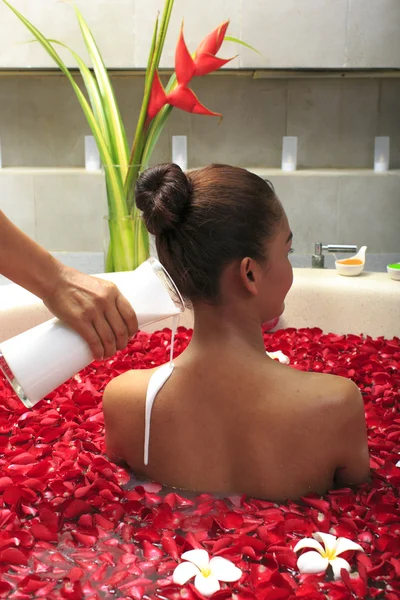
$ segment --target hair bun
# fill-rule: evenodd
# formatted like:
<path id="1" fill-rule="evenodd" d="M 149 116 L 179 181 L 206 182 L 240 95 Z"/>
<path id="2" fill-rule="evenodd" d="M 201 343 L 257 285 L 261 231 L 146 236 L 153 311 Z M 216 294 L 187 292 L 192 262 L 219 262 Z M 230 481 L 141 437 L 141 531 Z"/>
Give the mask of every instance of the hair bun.
<path id="1" fill-rule="evenodd" d="M 141 175 L 136 183 L 135 196 L 136 205 L 142 212 L 148 231 L 154 235 L 158 235 L 174 228 L 180 223 L 190 203 L 192 192 L 192 187 L 190 181 L 178 165 L 170 163 L 165 163 L 146 169 Z"/>

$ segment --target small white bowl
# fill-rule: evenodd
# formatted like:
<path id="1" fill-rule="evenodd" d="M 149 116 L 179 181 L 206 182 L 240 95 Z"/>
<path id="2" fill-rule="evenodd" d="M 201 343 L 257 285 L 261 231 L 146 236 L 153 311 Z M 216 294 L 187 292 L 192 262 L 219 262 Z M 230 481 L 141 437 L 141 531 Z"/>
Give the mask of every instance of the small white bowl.
<path id="1" fill-rule="evenodd" d="M 365 263 L 365 262 L 360 263 L 362 264 L 351 265 L 343 263 L 339 261 L 336 261 L 335 264 L 336 269 L 339 274 L 343 276 L 357 276 L 361 274 L 364 269 Z"/>
<path id="2" fill-rule="evenodd" d="M 387 265 L 387 271 L 391 279 L 400 281 L 400 269 L 396 268 L 393 268 L 389 265 Z M 399 264 L 400 266 L 400 263 L 398 263 Z"/>

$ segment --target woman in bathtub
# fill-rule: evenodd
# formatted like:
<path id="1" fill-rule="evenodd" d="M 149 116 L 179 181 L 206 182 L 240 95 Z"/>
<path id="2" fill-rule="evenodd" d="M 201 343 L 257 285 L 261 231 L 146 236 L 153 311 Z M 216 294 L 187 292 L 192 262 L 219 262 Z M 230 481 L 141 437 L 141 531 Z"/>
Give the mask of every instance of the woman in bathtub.
<path id="1" fill-rule="evenodd" d="M 287 217 L 270 184 L 246 170 L 225 165 L 213 165 L 186 174 L 176 165 L 166 164 L 145 170 L 136 186 L 136 200 L 150 232 L 155 234 L 159 258 L 183 295 L 193 306 L 195 320 L 193 338 L 187 349 L 174 362 L 174 370 L 159 391 L 152 409 L 148 465 L 144 460 L 145 405 L 150 380 L 156 370 L 133 370 L 111 380 L 104 393 L 103 404 L 105 419 L 107 452 L 113 459 L 124 461 L 138 474 L 174 487 L 221 493 L 244 493 L 273 500 L 296 499 L 312 491 L 322 493 L 336 485 L 344 486 L 362 483 L 369 477 L 369 459 L 363 402 L 357 386 L 347 379 L 325 374 L 305 373 L 280 364 L 266 356 L 261 329 L 261 324 L 283 313 L 285 298 L 292 284 L 292 269 L 288 256 L 291 250 L 292 236 Z"/>

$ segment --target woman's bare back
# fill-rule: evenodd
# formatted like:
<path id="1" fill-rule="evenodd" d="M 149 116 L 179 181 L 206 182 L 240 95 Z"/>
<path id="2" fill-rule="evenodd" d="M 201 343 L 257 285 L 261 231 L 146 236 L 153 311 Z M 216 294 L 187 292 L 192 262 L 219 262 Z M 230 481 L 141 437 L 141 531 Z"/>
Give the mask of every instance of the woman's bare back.
<path id="1" fill-rule="evenodd" d="M 155 400 L 151 418 L 149 465 L 144 465 L 145 396 L 150 378 L 154 371 L 131 371 L 113 380 L 105 392 L 103 405 L 106 423 L 106 445 L 109 454 L 126 462 L 136 473 L 175 487 L 220 493 L 241 493 L 277 500 L 299 497 L 313 491 L 321 493 L 334 486 L 335 481 L 345 484 L 360 483 L 368 476 L 368 455 L 362 399 L 356 386 L 348 380 L 333 376 L 300 372 L 260 355 L 239 359 L 237 353 L 224 358 L 223 364 L 211 353 L 196 360 L 184 354 L 175 361 L 175 369 Z"/>

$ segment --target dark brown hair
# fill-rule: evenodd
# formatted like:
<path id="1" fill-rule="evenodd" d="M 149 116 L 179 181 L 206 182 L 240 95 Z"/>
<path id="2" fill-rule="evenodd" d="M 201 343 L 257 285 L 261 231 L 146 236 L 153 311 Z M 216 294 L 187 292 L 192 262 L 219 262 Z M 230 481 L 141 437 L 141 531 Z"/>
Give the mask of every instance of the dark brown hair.
<path id="1" fill-rule="evenodd" d="M 176 164 L 162 164 L 145 170 L 137 181 L 135 195 L 137 207 L 141 210 L 149 232 L 155 235 L 159 260 L 170 274 L 184 298 L 193 302 L 204 301 L 213 303 L 218 301 L 220 277 L 225 266 L 232 262 L 248 256 L 260 261 L 266 260 L 265 244 L 274 234 L 284 212 L 270 183 L 244 169 L 226 165 L 215 164 L 185 174 Z"/>

